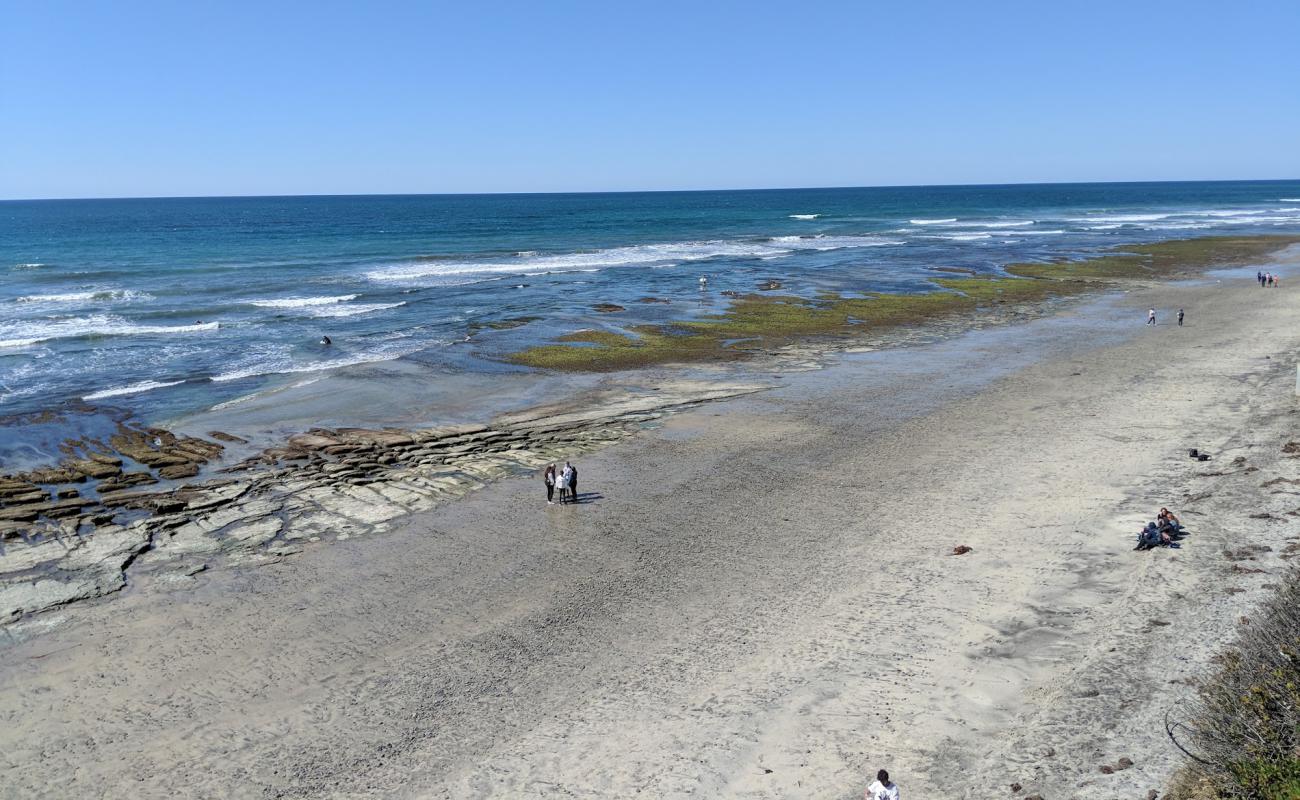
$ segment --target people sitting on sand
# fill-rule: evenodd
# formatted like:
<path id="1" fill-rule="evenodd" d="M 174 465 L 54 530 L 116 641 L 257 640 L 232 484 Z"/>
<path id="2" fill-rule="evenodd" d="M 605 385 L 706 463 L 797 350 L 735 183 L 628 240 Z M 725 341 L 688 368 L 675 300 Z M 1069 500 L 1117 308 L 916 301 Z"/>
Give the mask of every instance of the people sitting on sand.
<path id="1" fill-rule="evenodd" d="M 556 483 L 556 465 L 553 463 L 547 466 L 544 472 L 544 481 L 546 488 L 547 504 L 554 504 L 554 495 Z"/>
<path id="2" fill-rule="evenodd" d="M 1145 550 L 1160 547 L 1180 548 L 1178 540 L 1185 536 L 1186 532 L 1177 517 L 1166 508 L 1162 507 L 1159 512 L 1156 521 L 1148 522 L 1137 535 L 1137 544 L 1134 550 Z"/>
<path id="3" fill-rule="evenodd" d="M 898 786 L 890 780 L 888 772 L 882 769 L 877 772 L 876 780 L 868 786 L 864 796 L 865 800 L 899 800 L 900 795 Z"/>
<path id="4" fill-rule="evenodd" d="M 1159 512 L 1157 518 L 1158 527 L 1167 528 L 1174 534 L 1181 534 L 1183 530 L 1180 520 L 1171 512 L 1167 508 L 1162 507 Z"/>

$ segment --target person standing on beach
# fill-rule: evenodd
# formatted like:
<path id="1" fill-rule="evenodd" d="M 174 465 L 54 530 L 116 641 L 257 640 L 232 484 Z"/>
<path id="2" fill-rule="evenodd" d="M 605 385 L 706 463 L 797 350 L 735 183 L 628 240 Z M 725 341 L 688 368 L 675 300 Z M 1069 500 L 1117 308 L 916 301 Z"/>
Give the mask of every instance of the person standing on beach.
<path id="1" fill-rule="evenodd" d="M 1263 271 L 1257 271 L 1257 282 L 1260 284 L 1261 288 L 1264 284 Z"/>
<path id="2" fill-rule="evenodd" d="M 563 505 L 570 496 L 570 489 L 572 478 L 572 467 L 567 461 L 560 473 L 558 482 L 560 490 L 560 503 Z"/>
<path id="3" fill-rule="evenodd" d="M 1149 325 L 1156 325 L 1156 311 L 1154 308 L 1150 308 L 1148 312 L 1147 323 Z"/>
<path id="4" fill-rule="evenodd" d="M 1184 316 L 1184 310 L 1180 308 L 1177 314 L 1177 324 L 1179 327 L 1183 326 Z"/>
<path id="5" fill-rule="evenodd" d="M 577 483 L 578 477 L 578 469 L 570 463 L 566 461 L 566 471 L 569 475 L 568 484 L 572 502 L 577 503 L 578 501 Z"/>
<path id="6" fill-rule="evenodd" d="M 553 504 L 553 499 L 556 480 L 556 469 L 554 463 L 548 465 L 544 473 L 544 480 L 546 488 L 547 504 Z"/>
<path id="7" fill-rule="evenodd" d="M 864 800 L 899 800 L 900 796 L 898 785 L 891 782 L 887 771 L 882 769 L 877 772 L 876 780 L 867 789 L 864 796 Z"/>

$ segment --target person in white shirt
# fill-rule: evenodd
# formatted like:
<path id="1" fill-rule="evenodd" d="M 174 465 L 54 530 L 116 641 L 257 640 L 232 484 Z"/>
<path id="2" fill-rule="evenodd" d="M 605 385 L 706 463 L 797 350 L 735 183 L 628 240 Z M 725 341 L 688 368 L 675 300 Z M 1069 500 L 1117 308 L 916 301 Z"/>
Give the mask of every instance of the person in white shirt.
<path id="1" fill-rule="evenodd" d="M 866 800 L 899 800 L 900 795 L 898 785 L 891 782 L 887 771 L 882 769 L 877 772 L 876 780 L 868 787 L 864 796 Z"/>
<path id="2" fill-rule="evenodd" d="M 1154 308 L 1150 308 L 1148 312 L 1147 325 L 1156 325 L 1156 311 Z"/>

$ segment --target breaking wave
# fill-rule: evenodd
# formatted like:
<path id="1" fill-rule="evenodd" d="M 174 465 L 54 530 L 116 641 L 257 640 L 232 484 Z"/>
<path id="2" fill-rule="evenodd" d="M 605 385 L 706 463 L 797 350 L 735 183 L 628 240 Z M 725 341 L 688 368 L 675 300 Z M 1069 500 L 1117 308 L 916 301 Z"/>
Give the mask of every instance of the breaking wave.
<path id="1" fill-rule="evenodd" d="M 181 380 L 168 382 L 147 381 L 122 387 L 112 388 L 86 395 L 82 399 L 88 401 L 99 400 L 118 396 L 142 393 L 156 389 L 180 385 L 186 381 Z"/>
<path id="2" fill-rule="evenodd" d="M 293 297 L 270 299 L 261 299 L 244 301 L 250 305 L 267 308 L 300 308 L 327 305 L 345 302 L 355 299 L 357 294 L 349 294 L 347 295 L 311 297 Z"/>

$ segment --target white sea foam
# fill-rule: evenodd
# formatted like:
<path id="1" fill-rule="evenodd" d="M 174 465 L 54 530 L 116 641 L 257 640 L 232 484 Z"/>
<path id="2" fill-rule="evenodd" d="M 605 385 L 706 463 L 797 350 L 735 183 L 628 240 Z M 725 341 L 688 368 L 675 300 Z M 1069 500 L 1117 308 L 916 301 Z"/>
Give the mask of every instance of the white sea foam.
<path id="1" fill-rule="evenodd" d="M 975 232 L 973 233 L 932 234 L 932 236 L 952 241 L 969 241 L 986 240 L 992 238 L 992 234 Z"/>
<path id="2" fill-rule="evenodd" d="M 147 381 L 122 387 L 112 388 L 86 395 L 82 399 L 88 401 L 98 400 L 113 397 L 147 392 L 156 389 L 178 385 L 185 382 L 182 380 L 169 382 Z"/>
<path id="3" fill-rule="evenodd" d="M 824 251 L 842 249 L 899 245 L 905 243 L 899 240 L 886 239 L 876 236 L 851 236 L 820 235 L 806 236 L 783 236 L 773 237 L 767 241 L 784 245 L 788 245 L 795 250 L 811 250 Z M 765 256 L 764 259 L 778 257 L 782 254 L 771 256 Z"/>
<path id="4" fill-rule="evenodd" d="M 1017 220 L 1013 221 L 999 221 L 973 222 L 969 223 L 972 227 L 993 228 L 1006 228 L 1030 226 L 1035 224 L 1036 220 Z"/>
<path id="5" fill-rule="evenodd" d="M 410 350 L 396 349 L 377 352 L 364 353 L 313 363 L 294 363 L 287 357 L 276 358 L 229 371 L 212 377 L 213 382 L 222 383 L 247 378 L 283 374 L 294 374 L 326 371 L 369 363 L 377 363 L 397 359 Z"/>
<path id="6" fill-rule="evenodd" d="M 1278 202 L 1296 203 L 1300 203 L 1300 198 L 1279 198 Z"/>
<path id="7" fill-rule="evenodd" d="M 10 348 L 28 346 L 56 339 L 97 336 L 166 335 L 213 331 L 219 329 L 219 323 L 215 322 L 175 326 L 138 325 L 111 315 L 96 315 L 88 317 L 80 317 L 46 320 L 34 320 L 0 325 L 0 347 Z"/>
<path id="8" fill-rule="evenodd" d="M 930 225 L 949 224 L 957 222 L 957 218 L 946 218 L 942 219 L 910 219 L 909 222 L 914 225 Z"/>
<path id="9" fill-rule="evenodd" d="M 721 257 L 752 258 L 787 254 L 792 251 L 769 242 L 715 240 L 627 246 L 594 251 L 521 257 L 506 261 L 444 259 L 431 259 L 367 272 L 365 277 L 378 281 L 407 281 L 425 279 L 444 281 L 449 277 L 505 273 L 533 275 L 557 272 L 588 271 L 619 267 L 660 265 L 666 262 L 698 261 Z"/>
<path id="10" fill-rule="evenodd" d="M 356 293 L 347 295 L 308 297 L 293 297 L 270 299 L 260 299 L 243 301 L 248 304 L 259 307 L 270 308 L 300 308 L 335 304 L 349 301 L 357 298 Z"/>
<path id="11" fill-rule="evenodd" d="M 38 263 L 34 262 L 32 263 L 20 263 L 13 266 L 14 269 L 23 270 L 38 269 L 47 266 L 43 263 Z"/>
<path id="12" fill-rule="evenodd" d="M 1002 231 L 997 235 L 1006 236 L 1047 236 L 1064 234 L 1065 230 L 1055 229 L 1053 230 L 1010 230 Z"/>
<path id="13" fill-rule="evenodd" d="M 819 214 L 791 214 L 788 218 L 799 220 L 812 220 L 816 219 L 822 215 Z"/>
<path id="14" fill-rule="evenodd" d="M 315 317 L 347 317 L 400 307 L 407 304 L 404 302 L 390 303 L 357 304 L 351 305 L 343 304 L 327 306 L 316 306 L 305 309 L 308 314 Z"/>
<path id="15" fill-rule="evenodd" d="M 1079 218 L 1072 218 L 1067 221 L 1079 223 L 1103 223 L 1132 224 L 1158 221 L 1175 215 L 1168 213 L 1158 213 L 1156 214 L 1132 214 L 1110 215 L 1098 215 Z"/>
<path id="16" fill-rule="evenodd" d="M 146 293 L 132 290 L 106 290 L 89 290 L 77 292 L 42 294 L 30 295 L 18 297 L 15 301 L 25 303 L 75 303 L 131 301 L 152 299 L 152 296 Z"/>

